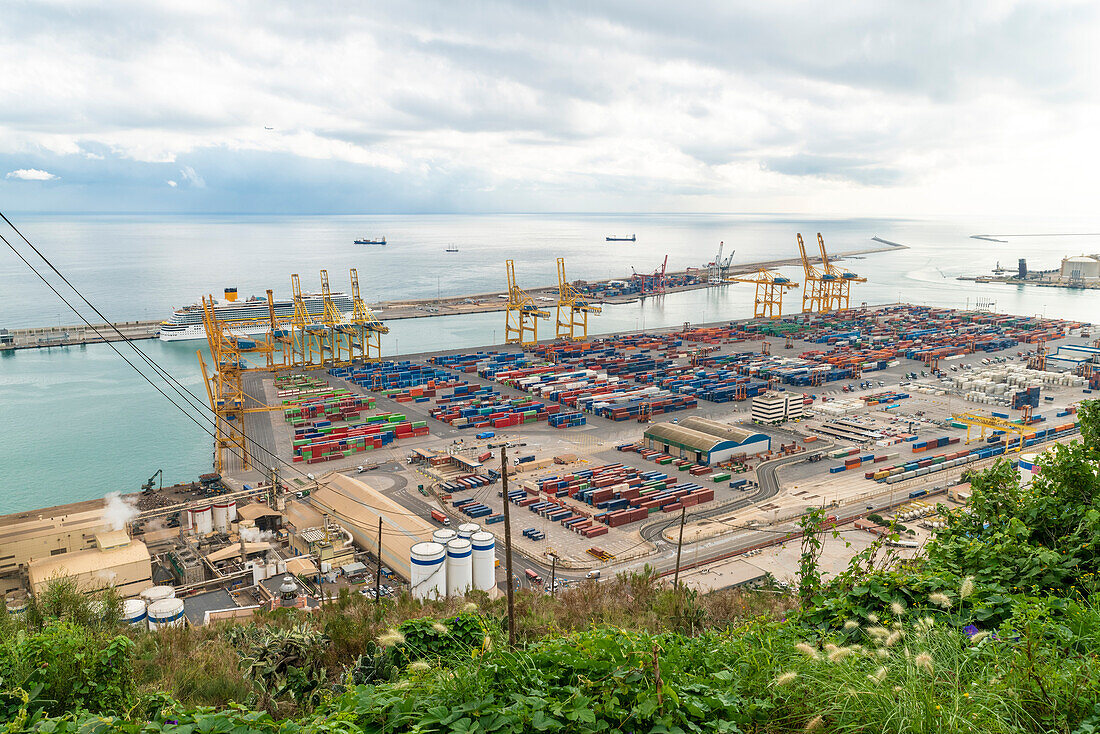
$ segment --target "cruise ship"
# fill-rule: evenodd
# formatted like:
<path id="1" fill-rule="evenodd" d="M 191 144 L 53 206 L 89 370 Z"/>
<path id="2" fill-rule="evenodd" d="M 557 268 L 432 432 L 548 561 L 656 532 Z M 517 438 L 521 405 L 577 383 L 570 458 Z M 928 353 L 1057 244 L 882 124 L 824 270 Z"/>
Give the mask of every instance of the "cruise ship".
<path id="1" fill-rule="evenodd" d="M 226 288 L 224 302 L 215 302 L 215 313 L 218 319 L 230 326 L 233 332 L 242 335 L 264 335 L 270 331 L 268 300 L 254 297 L 242 302 L 236 302 L 236 289 Z M 203 309 L 200 303 L 178 309 L 166 320 L 160 324 L 159 339 L 163 341 L 176 341 L 206 339 L 203 321 Z M 303 294 L 303 300 L 309 315 L 317 317 L 323 316 L 324 302 L 322 294 Z M 281 322 L 289 322 L 294 313 L 293 300 L 274 300 L 276 318 Z M 353 312 L 353 301 L 347 293 L 332 293 L 331 298 L 343 315 L 350 316 Z"/>

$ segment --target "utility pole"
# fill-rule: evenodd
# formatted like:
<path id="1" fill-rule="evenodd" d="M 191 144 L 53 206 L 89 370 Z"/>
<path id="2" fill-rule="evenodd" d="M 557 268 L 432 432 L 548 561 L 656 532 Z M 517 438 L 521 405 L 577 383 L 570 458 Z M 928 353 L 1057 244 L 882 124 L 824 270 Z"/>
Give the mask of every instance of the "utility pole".
<path id="1" fill-rule="evenodd" d="M 681 513 L 678 544 L 677 549 L 676 563 L 674 579 L 674 590 L 678 590 L 679 586 L 678 580 L 680 571 L 683 533 L 686 516 L 686 507 L 683 507 Z"/>
<path id="2" fill-rule="evenodd" d="M 515 625 L 513 579 L 512 546 L 510 528 L 510 519 L 508 491 L 508 468 L 506 454 L 506 447 L 502 445 L 500 450 L 503 508 L 505 531 L 505 544 L 506 566 L 509 645 L 515 647 Z"/>
<path id="3" fill-rule="evenodd" d="M 378 538 L 377 555 L 376 578 L 376 605 L 380 604 L 380 584 L 382 565 L 381 552 L 382 554 L 382 518 L 380 514 L 378 524 Z"/>
<path id="4" fill-rule="evenodd" d="M 551 587 L 552 598 L 556 598 L 556 554 L 551 555 L 552 561 Z"/>

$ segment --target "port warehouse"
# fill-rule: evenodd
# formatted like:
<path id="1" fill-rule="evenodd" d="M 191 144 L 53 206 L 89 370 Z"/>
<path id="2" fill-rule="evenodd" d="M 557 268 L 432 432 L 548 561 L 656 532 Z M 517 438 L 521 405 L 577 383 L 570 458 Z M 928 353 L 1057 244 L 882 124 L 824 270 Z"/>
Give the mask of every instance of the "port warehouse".
<path id="1" fill-rule="evenodd" d="M 697 417 L 689 417 L 677 423 L 661 423 L 646 429 L 643 436 L 643 444 L 650 449 L 661 451 L 674 457 L 688 459 L 696 463 L 708 466 L 729 460 L 736 454 L 754 454 L 769 451 L 771 447 L 771 440 L 769 436 Z"/>
<path id="2" fill-rule="evenodd" d="M 822 409 L 821 395 L 841 383 L 897 368 L 908 358 L 918 369 L 928 360 L 996 353 L 1015 346 L 1058 340 L 1081 324 L 919 307 L 889 307 L 814 318 L 692 328 L 671 333 L 618 335 L 579 343 L 547 343 L 524 348 L 456 352 L 287 376 L 271 382 L 282 408 L 274 417 L 289 446 L 287 458 L 303 463 L 332 462 L 333 474 L 323 474 L 309 497 L 254 512 L 240 506 L 241 520 L 289 534 L 281 551 L 279 542 L 248 545 L 241 553 L 233 541 L 198 554 L 230 575 L 282 552 L 282 568 L 325 541 L 326 533 L 306 532 L 331 522 L 349 533 L 359 551 L 377 554 L 378 508 L 384 520 L 382 563 L 404 579 L 412 578 L 412 545 L 429 541 L 438 527 L 423 511 L 341 473 L 367 453 L 396 450 L 414 459 L 451 496 L 442 508 L 455 520 L 478 519 L 485 528 L 499 532 L 500 502 L 465 502 L 492 482 L 493 457 L 473 435 L 488 432 L 522 438 L 528 430 L 561 435 L 632 421 L 620 429 L 634 432 L 635 448 L 620 462 L 595 459 L 547 472 L 544 454 L 515 467 L 520 476 L 507 499 L 541 520 L 582 542 L 637 528 L 646 518 L 722 500 L 736 478 L 727 476 L 738 455 L 750 461 L 772 454 L 774 433 L 691 415 L 699 405 L 728 407 L 772 393 Z M 896 439 L 862 420 L 862 416 L 819 414 L 811 429 L 855 445 L 855 454 L 828 459 L 830 476 L 858 475 L 871 486 L 915 479 L 1008 451 L 1009 440 L 974 448 L 943 444 L 925 428 L 887 448 L 875 444 Z M 141 554 L 137 535 L 128 546 L 99 540 L 101 504 L 67 513 L 70 524 L 33 517 L 1 525 L 0 538 L 15 530 L 0 559 L 0 570 L 21 567 L 24 580 L 31 565 L 56 552 L 50 573 L 116 567 L 106 554 Z M 922 397 L 916 392 L 885 388 L 857 400 L 859 412 L 894 410 Z M 1073 434 L 1073 421 L 1053 419 L 1026 441 L 1044 442 Z M 440 452 L 443 430 L 465 437 L 470 454 Z M 1092 347 L 1066 344 L 1058 352 L 1088 364 Z M 321 573 L 320 562 L 302 558 L 303 579 Z M 1005 409 L 1029 386 L 1006 385 Z M 148 548 L 154 574 L 165 552 Z M 780 347 L 788 333 L 800 343 L 792 352 Z M 532 552 L 531 537 L 520 537 L 520 550 Z M 133 589 L 150 579 L 139 569 Z M 912 462 L 898 455 L 918 448 Z M 632 466 L 633 455 L 650 466 Z"/>

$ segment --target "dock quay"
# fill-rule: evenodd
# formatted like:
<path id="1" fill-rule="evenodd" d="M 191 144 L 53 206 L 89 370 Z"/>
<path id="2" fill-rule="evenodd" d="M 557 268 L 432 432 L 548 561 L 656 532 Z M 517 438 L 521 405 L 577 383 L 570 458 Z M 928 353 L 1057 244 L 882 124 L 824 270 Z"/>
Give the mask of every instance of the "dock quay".
<path id="1" fill-rule="evenodd" d="M 156 320 L 118 322 L 114 324 L 71 325 L 4 330 L 0 330 L 0 352 L 20 349 L 54 347 L 90 344 L 116 341 L 152 339 L 158 336 L 161 320 Z"/>
<path id="2" fill-rule="evenodd" d="M 484 293 L 425 299 L 385 301 L 368 304 L 382 321 L 402 319 L 505 311 L 505 290 Z M 110 324 L 95 324 L 91 326 L 55 326 L 5 330 L 0 328 L 0 352 L 19 349 L 70 346 L 123 340 Z M 161 320 L 119 322 L 113 324 L 126 338 L 136 340 L 157 338 Z M 732 276 L 750 274 L 762 268 L 770 269 L 800 265 L 799 257 L 733 264 L 726 274 Z M 908 246 L 877 238 L 871 238 L 879 245 L 834 254 L 833 259 L 839 261 L 846 257 L 906 249 Z M 592 304 L 628 304 L 653 295 L 631 294 L 617 296 L 588 298 Z M 718 283 L 701 282 L 668 287 L 665 295 L 705 288 L 729 286 L 730 282 Z M 558 287 L 554 285 L 526 289 L 534 298 L 546 301 L 556 300 Z M 689 275 L 687 270 L 668 272 L 670 278 Z M 589 281 L 593 285 L 605 284 L 619 279 Z M 820 257 L 810 257 L 811 263 L 821 263 Z"/>

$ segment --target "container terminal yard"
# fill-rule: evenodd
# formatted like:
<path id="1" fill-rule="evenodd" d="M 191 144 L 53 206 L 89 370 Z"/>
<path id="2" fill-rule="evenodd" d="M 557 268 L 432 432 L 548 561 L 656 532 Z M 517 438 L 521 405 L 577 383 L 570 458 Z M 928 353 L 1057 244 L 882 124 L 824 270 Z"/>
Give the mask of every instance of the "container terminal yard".
<path id="1" fill-rule="evenodd" d="M 600 309 L 566 279 L 561 261 L 557 302 L 546 308 L 519 287 L 509 263 L 506 345 L 384 358 L 377 344 L 386 327 L 354 294 L 355 318 L 275 324 L 267 337 L 243 339 L 217 320 L 209 300 L 203 306 L 211 363 L 199 357 L 217 424 L 213 471 L 190 485 L 160 488 L 151 479 L 140 493 L 0 517 L 0 585 L 13 612 L 54 576 L 75 576 L 87 589 L 113 584 L 127 597 L 135 624 L 201 624 L 283 604 L 310 608 L 347 585 L 370 597 L 408 590 L 417 598 L 506 589 L 505 525 L 511 525 L 514 585 L 544 590 L 647 565 L 664 574 L 680 568 L 687 583 L 702 589 L 792 577 L 798 558 L 785 544 L 798 537 L 797 521 L 808 507 L 822 507 L 858 548 L 884 532 L 884 517 L 905 524 L 898 548 L 912 554 L 937 530 L 940 507 L 964 507 L 969 496 L 965 473 L 1008 457 L 1028 479 L 1044 450 L 1077 437 L 1076 404 L 1100 389 L 1100 343 L 1088 323 L 901 304 L 851 308 L 850 298 L 860 276 L 805 259 L 803 284 L 757 271 L 756 318 L 587 338 L 588 326 Z M 783 316 L 783 293 L 802 287 L 801 311 Z M 554 339 L 538 338 L 539 321 L 555 328 Z M 842 567 L 844 550 L 824 556 Z"/>

